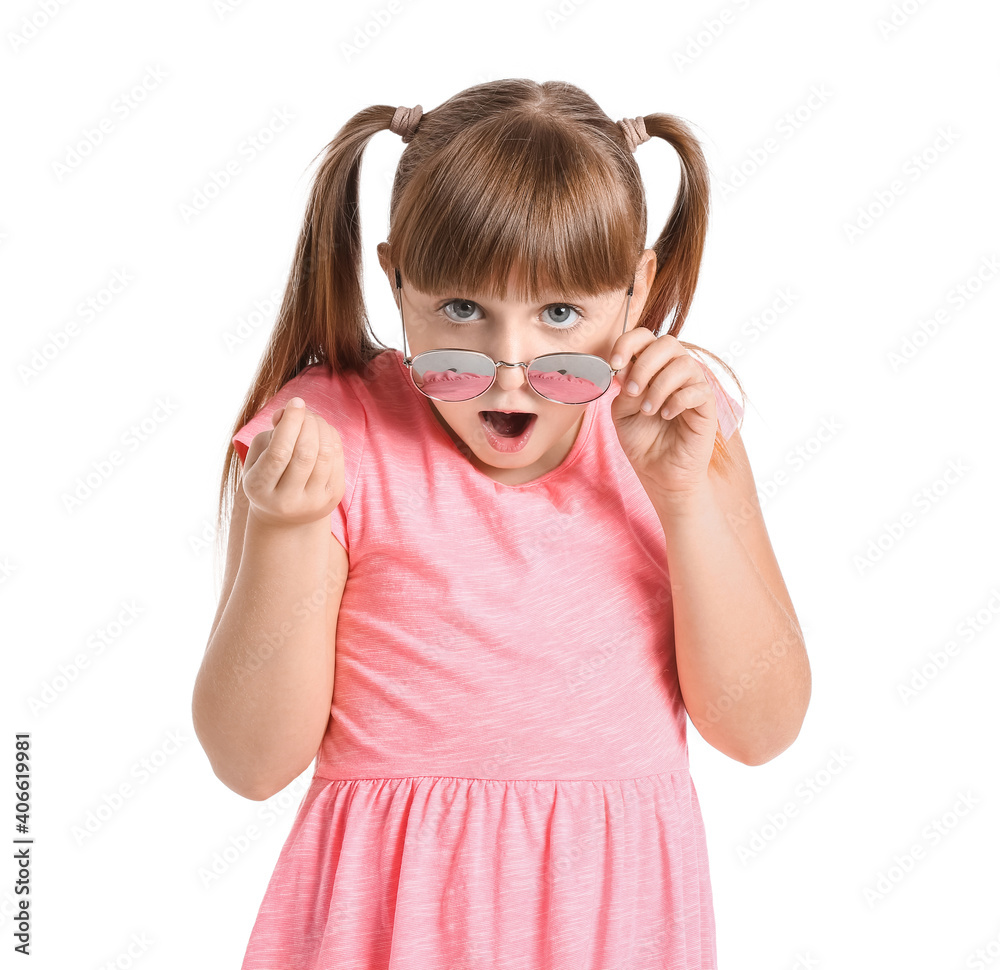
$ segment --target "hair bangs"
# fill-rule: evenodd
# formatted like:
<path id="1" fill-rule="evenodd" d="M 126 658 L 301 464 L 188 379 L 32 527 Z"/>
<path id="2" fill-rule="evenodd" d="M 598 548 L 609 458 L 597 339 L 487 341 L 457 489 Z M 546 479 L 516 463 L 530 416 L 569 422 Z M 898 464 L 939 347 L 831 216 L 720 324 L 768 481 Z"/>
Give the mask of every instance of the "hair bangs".
<path id="1" fill-rule="evenodd" d="M 494 299 L 536 303 L 555 293 L 566 297 L 595 295 L 629 285 L 643 246 L 633 197 L 605 153 L 558 122 L 537 114 L 488 118 L 464 130 L 431 157 L 406 187 L 393 221 L 399 227 L 390 243 L 401 270 L 417 290 L 428 293 L 465 293 Z"/>

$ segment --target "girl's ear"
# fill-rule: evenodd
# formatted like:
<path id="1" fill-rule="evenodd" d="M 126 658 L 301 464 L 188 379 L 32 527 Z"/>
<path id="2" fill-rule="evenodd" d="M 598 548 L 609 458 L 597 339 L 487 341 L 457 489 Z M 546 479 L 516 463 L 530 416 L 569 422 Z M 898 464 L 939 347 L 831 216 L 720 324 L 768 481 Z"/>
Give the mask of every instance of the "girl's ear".
<path id="1" fill-rule="evenodd" d="M 645 249 L 641 255 L 637 275 L 637 279 L 642 280 L 643 298 L 649 291 L 656 273 L 657 265 L 656 252 L 652 249 Z"/>
<path id="2" fill-rule="evenodd" d="M 637 265 L 635 277 L 635 288 L 631 306 L 636 310 L 634 320 L 638 321 L 644 307 L 655 277 L 657 266 L 656 252 L 652 249 L 646 249 L 641 254 Z M 632 309 L 628 315 L 632 318 Z"/>
<path id="3" fill-rule="evenodd" d="M 394 301 L 398 307 L 399 300 L 399 296 L 396 289 L 395 274 L 395 269 L 390 260 L 389 245 L 385 242 L 380 242 L 377 247 L 377 251 L 380 264 L 385 274 L 389 281 L 393 296 Z"/>
<path id="4" fill-rule="evenodd" d="M 380 264 L 394 286 L 394 276 L 389 259 L 389 245 L 385 242 L 380 242 L 377 247 L 377 252 Z"/>

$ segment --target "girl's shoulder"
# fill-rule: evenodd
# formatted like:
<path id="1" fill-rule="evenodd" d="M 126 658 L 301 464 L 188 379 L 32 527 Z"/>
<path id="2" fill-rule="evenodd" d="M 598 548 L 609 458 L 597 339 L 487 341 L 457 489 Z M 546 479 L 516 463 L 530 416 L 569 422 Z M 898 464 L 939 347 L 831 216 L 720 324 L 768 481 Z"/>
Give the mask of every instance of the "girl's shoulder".
<path id="1" fill-rule="evenodd" d="M 696 356 L 695 358 L 705 373 L 714 392 L 717 406 L 717 415 L 720 429 L 724 438 L 728 440 L 739 425 L 744 413 L 744 407 L 726 391 L 719 378 L 709 366 Z"/>
<path id="2" fill-rule="evenodd" d="M 298 396 L 304 401 L 307 408 L 322 417 L 340 433 L 345 449 L 345 459 L 348 443 L 362 446 L 365 436 L 366 414 L 369 409 L 366 405 L 366 381 L 371 379 L 354 371 L 334 371 L 325 364 L 320 363 L 308 366 L 284 384 L 234 436 L 233 442 L 243 461 L 254 435 L 272 429 L 271 414 L 293 397 Z"/>
<path id="3" fill-rule="evenodd" d="M 231 439 L 241 462 L 245 461 L 252 440 L 257 434 L 272 430 L 271 414 L 293 397 L 299 396 L 308 408 L 337 430 L 342 443 L 344 459 L 345 493 L 342 501 L 331 517 L 331 531 L 350 552 L 347 530 L 347 514 L 353 497 L 366 447 L 369 421 L 377 412 L 373 397 L 380 373 L 387 363 L 388 353 L 382 353 L 372 360 L 364 371 L 336 371 L 322 363 L 310 365 L 285 383 Z"/>

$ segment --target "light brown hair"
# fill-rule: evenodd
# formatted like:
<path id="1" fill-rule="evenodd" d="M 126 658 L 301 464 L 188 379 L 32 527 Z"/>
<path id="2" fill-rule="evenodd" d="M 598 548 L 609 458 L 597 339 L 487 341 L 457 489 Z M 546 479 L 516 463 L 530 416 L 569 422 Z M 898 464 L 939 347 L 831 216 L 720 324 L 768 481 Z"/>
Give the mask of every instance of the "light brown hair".
<path id="1" fill-rule="evenodd" d="M 571 84 L 517 78 L 474 85 L 422 115 L 416 133 L 401 154 L 391 193 L 389 239 L 392 262 L 418 291 L 474 291 L 495 299 L 540 300 L 540 290 L 550 287 L 573 296 L 627 289 L 646 244 L 647 208 L 639 168 L 622 129 L 583 90 Z M 362 154 L 372 136 L 389 128 L 396 106 L 376 105 L 361 109 L 343 125 L 325 149 L 312 186 L 281 307 L 264 355 L 230 434 L 231 439 L 283 385 L 309 364 L 323 364 L 330 373 L 352 371 L 364 375 L 370 360 L 388 348 L 371 332 L 363 295 L 359 183 Z M 654 244 L 657 270 L 637 325 L 657 333 L 669 314 L 674 314 L 666 334 L 679 335 L 694 297 L 707 228 L 709 201 L 708 168 L 698 142 L 685 122 L 669 113 L 644 115 L 645 131 L 670 143 L 680 159 L 680 182 L 672 211 Z M 241 465 L 230 439 L 220 488 L 218 526 L 229 519 Z M 733 465 L 725 440 L 718 431 L 711 464 L 722 472 Z M 724 361 L 697 344 L 681 343 L 713 358 L 730 373 L 743 395 L 742 384 Z M 520 284 L 516 292 L 506 293 L 512 270 Z"/>

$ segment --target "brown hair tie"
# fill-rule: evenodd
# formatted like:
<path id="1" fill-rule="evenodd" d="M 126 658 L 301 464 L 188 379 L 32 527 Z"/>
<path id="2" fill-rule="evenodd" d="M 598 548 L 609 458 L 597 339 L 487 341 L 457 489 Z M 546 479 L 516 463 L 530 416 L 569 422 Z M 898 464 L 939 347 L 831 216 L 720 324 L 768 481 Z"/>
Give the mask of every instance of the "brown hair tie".
<path id="1" fill-rule="evenodd" d="M 391 131 L 402 136 L 402 141 L 407 144 L 413 137 L 422 116 L 422 106 L 418 104 L 412 108 L 401 106 L 397 107 L 389 126 Z"/>
<path id="2" fill-rule="evenodd" d="M 639 116 L 629 119 L 622 119 L 617 123 L 622 127 L 630 151 L 634 153 L 639 145 L 649 140 L 652 136 L 647 133 L 644 122 L 644 116 Z"/>

